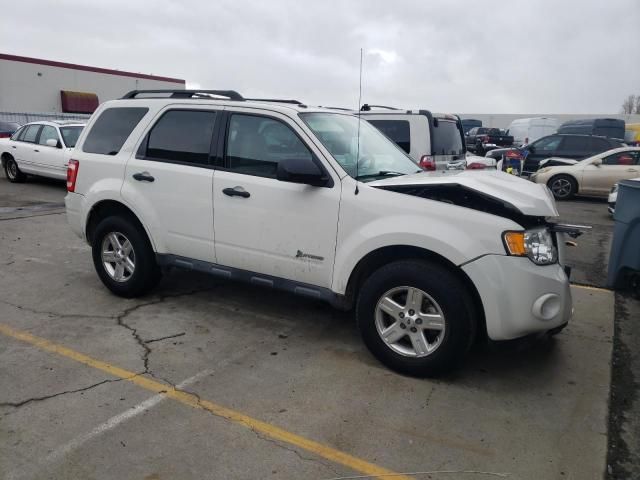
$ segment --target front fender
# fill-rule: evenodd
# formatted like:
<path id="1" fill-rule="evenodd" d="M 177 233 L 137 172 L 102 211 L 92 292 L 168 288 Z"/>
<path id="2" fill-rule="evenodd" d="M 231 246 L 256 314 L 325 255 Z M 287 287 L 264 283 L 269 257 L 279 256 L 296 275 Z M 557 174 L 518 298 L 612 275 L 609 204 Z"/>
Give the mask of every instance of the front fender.
<path id="1" fill-rule="evenodd" d="M 341 206 L 332 290 L 344 295 L 351 274 L 360 260 L 373 251 L 390 246 L 406 246 L 417 247 L 435 253 L 456 265 L 460 265 L 487 254 L 505 255 L 501 234 L 507 230 L 520 230 L 521 226 L 509 219 L 441 202 L 433 201 L 389 191 L 365 186 L 360 188 L 359 196 L 352 196 L 348 188 L 343 189 L 344 194 Z"/>

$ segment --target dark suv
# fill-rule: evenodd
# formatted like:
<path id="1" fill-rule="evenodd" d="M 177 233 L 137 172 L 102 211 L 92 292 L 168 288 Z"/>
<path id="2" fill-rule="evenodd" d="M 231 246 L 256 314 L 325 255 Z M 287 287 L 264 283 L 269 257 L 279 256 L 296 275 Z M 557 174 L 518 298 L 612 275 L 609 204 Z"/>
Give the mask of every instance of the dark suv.
<path id="1" fill-rule="evenodd" d="M 558 157 L 579 160 L 589 157 L 608 150 L 624 146 L 623 142 L 605 137 L 588 135 L 566 134 L 555 134 L 543 137 L 530 144 L 524 146 L 516 150 L 520 151 L 525 158 L 523 166 L 523 173 L 530 173 L 538 170 L 540 161 L 552 157 Z M 507 151 L 511 151 L 514 149 L 498 149 L 490 152 L 486 155 L 500 160 Z"/>

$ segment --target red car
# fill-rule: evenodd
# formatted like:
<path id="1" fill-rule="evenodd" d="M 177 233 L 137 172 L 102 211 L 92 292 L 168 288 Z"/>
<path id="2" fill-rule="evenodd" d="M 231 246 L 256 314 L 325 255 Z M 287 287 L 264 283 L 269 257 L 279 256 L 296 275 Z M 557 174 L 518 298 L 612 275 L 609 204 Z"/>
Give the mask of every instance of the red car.
<path id="1" fill-rule="evenodd" d="M 6 138 L 10 137 L 17 131 L 20 126 L 20 124 L 14 122 L 0 121 L 0 138 Z"/>

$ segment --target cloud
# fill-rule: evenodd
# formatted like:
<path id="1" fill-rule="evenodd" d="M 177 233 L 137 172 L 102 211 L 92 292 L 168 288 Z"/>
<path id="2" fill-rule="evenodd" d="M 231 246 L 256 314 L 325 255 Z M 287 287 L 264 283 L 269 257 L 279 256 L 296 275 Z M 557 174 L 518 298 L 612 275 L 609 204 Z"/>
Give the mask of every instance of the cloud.
<path id="1" fill-rule="evenodd" d="M 634 55 L 640 41 L 640 4 L 635 0 L 614 0 L 604 5 L 594 0 L 522 0 L 474 2 L 365 0 L 310 2 L 271 0 L 267 2 L 238 0 L 198 1 L 177 0 L 88 2 L 80 0 L 21 0 L 3 11 L 0 44 L 6 53 L 183 78 L 199 88 L 234 89 L 248 96 L 297 98 L 308 103 L 352 107 L 357 106 L 360 48 L 364 49 L 363 102 L 464 113 L 617 113 L 626 94 L 640 93 L 640 67 Z"/>

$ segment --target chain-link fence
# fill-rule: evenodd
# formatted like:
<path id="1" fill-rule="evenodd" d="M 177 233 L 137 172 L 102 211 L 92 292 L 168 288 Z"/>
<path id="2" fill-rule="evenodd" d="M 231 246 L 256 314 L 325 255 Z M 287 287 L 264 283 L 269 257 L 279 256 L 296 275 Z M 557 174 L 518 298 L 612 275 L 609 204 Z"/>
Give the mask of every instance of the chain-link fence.
<path id="1" fill-rule="evenodd" d="M 0 112 L 0 120 L 3 121 L 13 122 L 23 124 L 36 121 L 51 120 L 70 120 L 87 121 L 90 117 L 90 115 L 84 114 L 60 113 L 52 112 L 47 113 L 45 112 L 31 112 L 27 113 L 13 112 Z"/>

